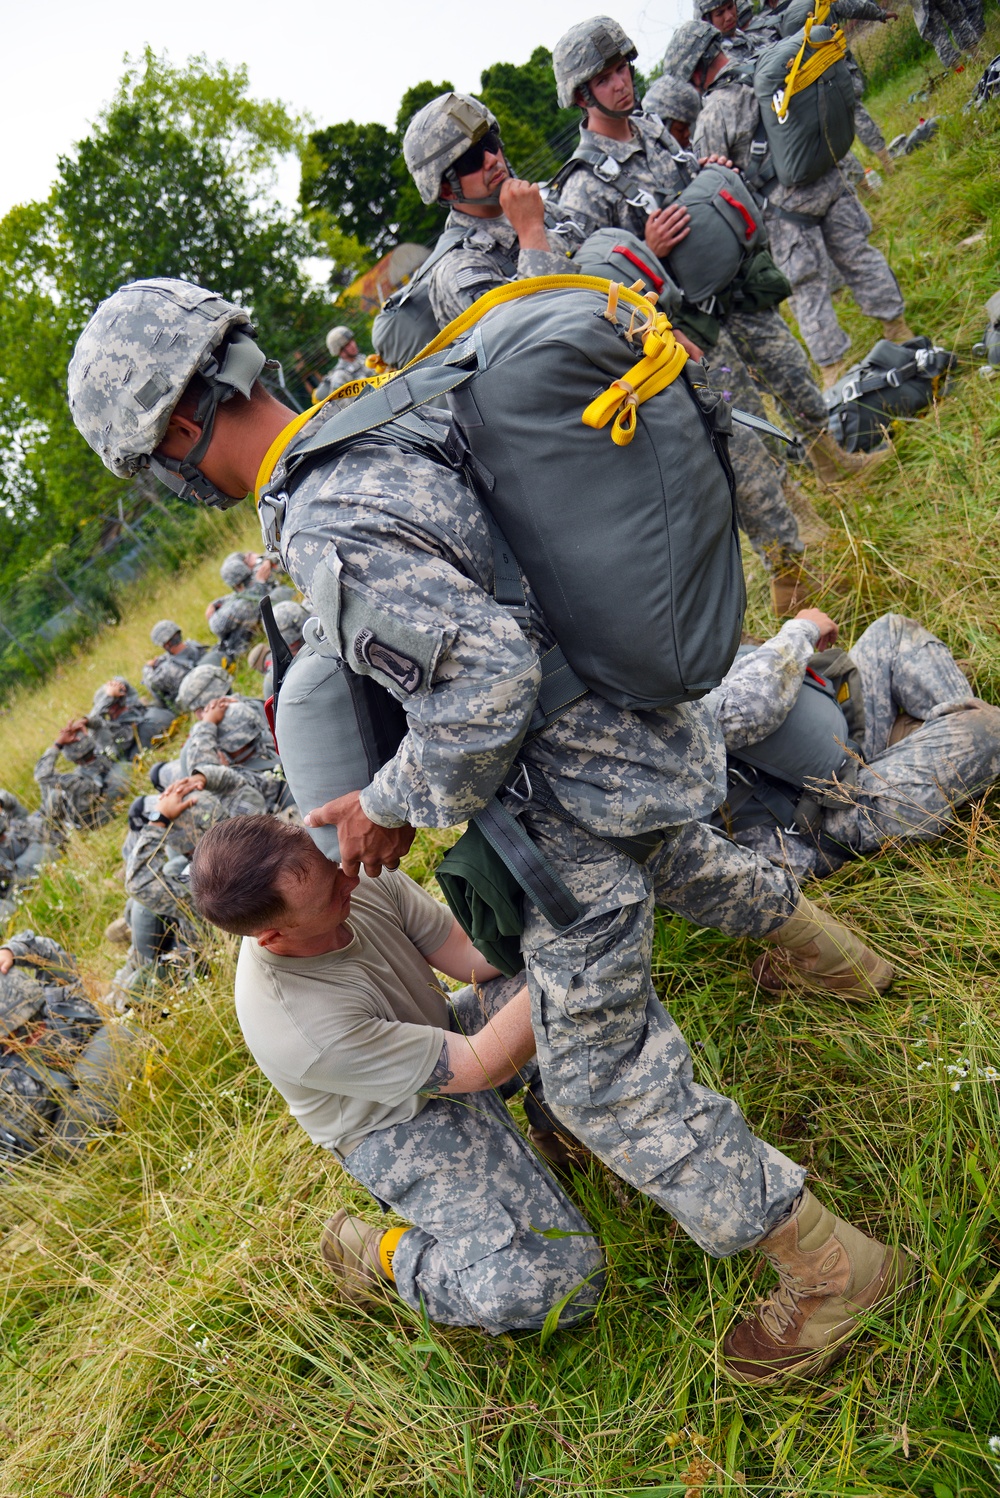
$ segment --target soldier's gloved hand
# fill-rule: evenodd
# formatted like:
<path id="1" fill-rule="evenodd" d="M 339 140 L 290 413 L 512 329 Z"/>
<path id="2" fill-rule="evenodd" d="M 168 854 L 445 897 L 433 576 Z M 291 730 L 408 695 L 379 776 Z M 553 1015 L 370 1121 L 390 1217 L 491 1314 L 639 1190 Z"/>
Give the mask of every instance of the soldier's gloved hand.
<path id="1" fill-rule="evenodd" d="M 545 206 L 538 185 L 519 178 L 507 177 L 501 184 L 499 194 L 500 207 L 517 233 L 520 247 L 526 249 L 548 250 L 549 246 L 544 223 Z"/>
<path id="2" fill-rule="evenodd" d="M 384 828 L 370 821 L 361 808 L 359 792 L 353 791 L 305 814 L 304 821 L 306 826 L 336 825 L 340 850 L 340 864 L 347 877 L 355 877 L 362 866 L 369 877 L 378 877 L 383 869 L 395 870 L 413 842 L 415 830 L 407 824 L 397 828 Z"/>
<path id="3" fill-rule="evenodd" d="M 686 208 L 680 203 L 675 203 L 651 213 L 647 219 L 644 234 L 645 241 L 654 254 L 660 257 L 666 255 L 690 233 L 690 216 Z"/>
<path id="4" fill-rule="evenodd" d="M 831 648 L 835 643 L 839 634 L 839 625 L 828 615 L 824 611 L 814 608 L 807 608 L 799 611 L 794 617 L 800 619 L 805 619 L 815 624 L 821 633 L 817 645 L 817 650 L 821 651 Z"/>
<path id="5" fill-rule="evenodd" d="M 9 973 L 14 964 L 15 959 L 13 953 L 9 947 L 0 947 L 0 975 L 5 975 Z"/>

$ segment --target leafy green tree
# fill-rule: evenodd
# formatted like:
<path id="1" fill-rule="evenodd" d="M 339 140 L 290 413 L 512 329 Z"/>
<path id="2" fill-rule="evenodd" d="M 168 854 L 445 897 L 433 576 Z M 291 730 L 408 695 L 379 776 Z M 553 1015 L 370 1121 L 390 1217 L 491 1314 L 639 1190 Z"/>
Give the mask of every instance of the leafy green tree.
<path id="1" fill-rule="evenodd" d="M 505 145 L 515 170 L 534 179 L 548 176 L 569 153 L 561 145 L 568 134 L 573 134 L 580 118 L 579 109 L 559 107 L 550 50 L 538 46 L 524 65 L 497 63 L 483 70 L 479 95 L 498 119 Z"/>

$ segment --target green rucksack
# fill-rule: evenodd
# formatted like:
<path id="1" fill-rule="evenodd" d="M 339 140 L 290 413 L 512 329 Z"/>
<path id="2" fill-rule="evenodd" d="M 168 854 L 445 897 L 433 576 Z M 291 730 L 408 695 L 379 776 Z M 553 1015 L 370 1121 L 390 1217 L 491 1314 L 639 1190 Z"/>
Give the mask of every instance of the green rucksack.
<path id="1" fill-rule="evenodd" d="M 829 429 L 836 442 L 848 452 L 871 451 L 884 441 L 894 420 L 911 418 L 929 406 L 939 394 L 943 394 L 942 381 L 956 361 L 955 354 L 934 345 L 926 336 L 919 336 L 900 344 L 881 339 L 863 360 L 851 367 L 823 396 L 829 410 Z"/>
<path id="2" fill-rule="evenodd" d="M 806 186 L 822 177 L 848 153 L 854 140 L 856 99 L 850 71 L 844 57 L 846 46 L 842 32 L 816 22 L 811 16 L 801 30 L 763 49 L 754 63 L 753 87 L 760 106 L 761 122 L 769 150 L 769 161 L 779 182 L 786 187 Z M 830 7 L 819 4 L 816 10 L 824 12 Z"/>

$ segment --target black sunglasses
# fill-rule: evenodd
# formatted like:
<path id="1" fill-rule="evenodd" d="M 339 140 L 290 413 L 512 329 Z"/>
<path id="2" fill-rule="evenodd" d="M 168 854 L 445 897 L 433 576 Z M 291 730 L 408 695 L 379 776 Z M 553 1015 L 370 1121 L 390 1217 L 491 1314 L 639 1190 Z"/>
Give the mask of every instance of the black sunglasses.
<path id="1" fill-rule="evenodd" d="M 453 170 L 460 176 L 475 173 L 482 168 L 486 152 L 497 154 L 502 151 L 502 143 L 498 130 L 490 129 L 475 143 L 468 148 L 453 164 Z"/>

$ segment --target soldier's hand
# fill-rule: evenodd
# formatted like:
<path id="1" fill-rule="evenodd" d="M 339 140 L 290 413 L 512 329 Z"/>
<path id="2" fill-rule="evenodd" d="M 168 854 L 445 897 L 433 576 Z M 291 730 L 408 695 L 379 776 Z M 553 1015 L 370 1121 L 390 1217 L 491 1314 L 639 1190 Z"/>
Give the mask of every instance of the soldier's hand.
<path id="1" fill-rule="evenodd" d="M 88 727 L 88 721 L 84 716 L 72 720 L 59 734 L 54 741 L 57 746 L 62 747 L 77 740 Z"/>
<path id="2" fill-rule="evenodd" d="M 157 802 L 158 815 L 172 821 L 195 802 L 197 798 L 192 792 L 196 789 L 192 784 L 192 777 L 185 777 L 173 783 L 160 795 Z"/>
<path id="3" fill-rule="evenodd" d="M 268 559 L 258 559 L 259 565 L 256 566 L 253 575 L 256 580 L 262 582 L 267 582 L 270 578 L 274 569 L 274 564 Z"/>
<path id="4" fill-rule="evenodd" d="M 711 154 L 707 156 L 699 159 L 699 165 L 704 166 L 710 164 L 719 164 L 731 169 L 735 169 L 732 160 L 723 156 L 716 154 Z"/>
<path id="5" fill-rule="evenodd" d="M 221 723 L 224 717 L 231 698 L 225 697 L 212 699 L 202 711 L 202 721 L 217 725 Z"/>
<path id="6" fill-rule="evenodd" d="M 544 224 L 545 207 L 538 185 L 519 178 L 507 177 L 500 186 L 499 199 L 500 207 L 517 233 L 521 248 L 549 250 Z"/>
<path id="7" fill-rule="evenodd" d="M 839 626 L 833 619 L 822 610 L 814 608 L 801 609 L 794 617 L 798 619 L 805 619 L 815 624 L 821 633 L 816 648 L 820 651 L 828 649 L 836 642 L 839 634 Z"/>
<path id="8" fill-rule="evenodd" d="M 126 692 L 125 683 L 117 679 L 110 679 L 108 682 L 104 683 L 101 689 L 104 694 L 116 698 L 125 696 Z"/>
<path id="9" fill-rule="evenodd" d="M 646 222 L 644 237 L 646 243 L 656 256 L 661 257 L 665 255 L 685 238 L 690 231 L 690 216 L 687 210 L 682 204 L 674 203 L 649 215 Z"/>
<path id="10" fill-rule="evenodd" d="M 219 609 L 220 605 L 217 601 L 212 601 L 206 608 L 205 614 L 206 620 L 210 620 Z"/>
<path id="11" fill-rule="evenodd" d="M 0 975 L 5 975 L 9 973 L 14 964 L 15 959 L 13 953 L 8 946 L 0 947 Z"/>
<path id="12" fill-rule="evenodd" d="M 340 864 L 347 877 L 356 877 L 361 866 L 370 877 L 378 877 L 384 868 L 391 870 L 398 868 L 401 859 L 409 849 L 415 836 L 414 829 L 408 825 L 397 828 L 384 828 L 370 821 L 361 808 L 359 792 L 355 791 L 329 802 L 305 815 L 304 825 L 315 827 L 330 825 L 336 826 L 340 848 Z"/>
<path id="13" fill-rule="evenodd" d="M 704 358 L 704 351 L 683 333 L 675 327 L 673 331 L 675 339 L 695 362 L 701 363 Z"/>

